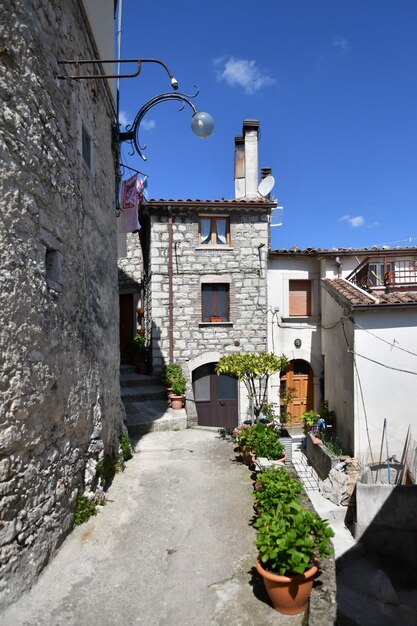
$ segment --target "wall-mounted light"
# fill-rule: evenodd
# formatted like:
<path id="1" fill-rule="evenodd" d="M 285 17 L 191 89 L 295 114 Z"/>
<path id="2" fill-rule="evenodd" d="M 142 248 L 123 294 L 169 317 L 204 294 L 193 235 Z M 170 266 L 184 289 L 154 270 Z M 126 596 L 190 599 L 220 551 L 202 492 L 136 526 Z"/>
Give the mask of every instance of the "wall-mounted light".
<path id="1" fill-rule="evenodd" d="M 298 338 L 294 340 L 294 344 L 296 348 L 300 348 L 302 344 L 302 343 L 301 339 Z"/>
<path id="2" fill-rule="evenodd" d="M 191 123 L 192 132 L 198 137 L 203 138 L 210 136 L 214 129 L 214 121 L 211 115 L 202 111 L 198 111 L 190 99 L 198 95 L 198 89 L 195 94 L 190 96 L 176 92 L 179 86 L 178 82 L 166 64 L 161 59 L 145 58 L 137 59 L 108 59 L 70 60 L 58 61 L 59 65 L 75 66 L 75 74 L 59 75 L 58 78 L 66 80 L 83 80 L 119 78 L 132 78 L 140 75 L 142 63 L 149 63 L 158 64 L 164 68 L 169 77 L 174 92 L 160 94 L 143 105 L 137 114 L 132 125 L 128 126 L 126 132 L 120 133 L 118 121 L 119 113 L 119 89 L 117 93 L 117 120 L 116 131 L 119 142 L 129 141 L 142 159 L 147 160 L 142 151 L 146 146 L 141 149 L 138 136 L 140 124 L 145 114 L 154 106 L 166 100 L 180 100 L 183 104 L 180 110 L 187 104 L 192 108 L 193 112 Z M 108 74 L 102 73 L 80 74 L 80 66 L 91 65 L 102 69 L 103 64 L 114 64 L 133 63 L 137 66 L 135 72 L 120 74 Z"/>
<path id="3" fill-rule="evenodd" d="M 196 136 L 203 138 L 210 136 L 214 129 L 214 121 L 211 115 L 206 112 L 198 111 L 195 106 L 190 100 L 198 95 L 198 91 L 193 95 L 189 95 L 173 92 L 163 93 L 153 98 L 144 104 L 138 112 L 132 124 L 128 126 L 126 132 L 118 132 L 119 142 L 129 141 L 134 149 L 143 160 L 147 160 L 142 151 L 147 147 L 145 146 L 141 147 L 139 140 L 139 131 L 142 120 L 147 112 L 156 105 L 164 101 L 175 100 L 181 101 L 183 104 L 180 110 L 183 110 L 185 104 L 189 105 L 194 111 L 191 122 L 191 129 Z"/>

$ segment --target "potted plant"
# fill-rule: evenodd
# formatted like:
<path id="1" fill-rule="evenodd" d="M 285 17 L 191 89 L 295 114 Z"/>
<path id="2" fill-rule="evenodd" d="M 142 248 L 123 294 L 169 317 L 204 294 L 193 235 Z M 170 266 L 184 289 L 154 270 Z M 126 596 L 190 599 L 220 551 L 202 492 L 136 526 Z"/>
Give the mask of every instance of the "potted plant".
<path id="1" fill-rule="evenodd" d="M 306 435 L 313 429 L 316 422 L 320 417 L 320 414 L 312 410 L 309 410 L 311 411 L 305 412 L 300 416 L 300 418 L 303 424 L 303 427 L 304 435 Z"/>
<path id="2" fill-rule="evenodd" d="M 280 502 L 289 502 L 298 497 L 302 490 L 302 486 L 300 482 L 288 474 L 287 470 L 283 467 L 273 467 L 264 470 L 258 473 L 253 496 L 257 513 L 264 511 L 274 510 Z"/>
<path id="3" fill-rule="evenodd" d="M 172 379 L 172 383 L 171 387 L 172 391 L 169 397 L 170 404 L 172 409 L 177 410 L 182 409 L 184 404 L 184 395 L 186 386 L 186 382 L 183 376 L 180 375 Z"/>
<path id="4" fill-rule="evenodd" d="M 257 421 L 267 400 L 268 382 L 271 376 L 281 371 L 285 371 L 288 365 L 288 358 L 284 355 L 278 357 L 274 354 L 265 352 L 257 353 L 238 353 L 224 355 L 220 358 L 216 368 L 216 374 L 226 374 L 234 376 L 243 382 L 245 386 L 252 405 L 255 421 Z"/>
<path id="5" fill-rule="evenodd" d="M 242 456 L 245 463 L 250 466 L 254 463 L 257 457 L 264 457 L 273 460 L 285 460 L 284 445 L 279 441 L 279 437 L 275 430 L 260 422 L 251 426 L 240 431 L 236 436 L 236 440 L 242 451 Z"/>
<path id="6" fill-rule="evenodd" d="M 149 354 L 149 350 L 145 336 L 142 334 L 134 334 L 130 342 L 130 349 L 131 359 L 134 365 L 136 365 L 137 371 L 140 373 L 147 373 L 147 365 Z"/>
<path id="7" fill-rule="evenodd" d="M 256 566 L 258 571 L 263 577 L 266 589 L 275 609 L 279 612 L 288 615 L 298 614 L 305 610 L 313 584 L 313 579 L 318 570 L 319 558 L 324 558 L 332 553 L 331 539 L 333 532 L 326 521 L 322 520 L 318 515 L 306 509 L 294 498 L 287 501 L 283 499 L 271 510 L 262 510 L 254 525 L 257 530 L 255 544 L 260 552 Z"/>
<path id="8" fill-rule="evenodd" d="M 166 389 L 168 399 L 172 391 L 172 382 L 175 378 L 182 377 L 182 369 L 180 364 L 174 363 L 170 363 L 165 365 L 163 369 L 162 378 L 162 382 Z"/>

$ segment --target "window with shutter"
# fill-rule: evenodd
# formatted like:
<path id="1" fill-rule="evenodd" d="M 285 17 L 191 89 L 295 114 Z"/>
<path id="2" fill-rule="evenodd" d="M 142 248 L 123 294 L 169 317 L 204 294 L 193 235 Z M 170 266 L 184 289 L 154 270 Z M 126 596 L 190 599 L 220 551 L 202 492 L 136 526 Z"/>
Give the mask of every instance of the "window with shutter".
<path id="1" fill-rule="evenodd" d="M 289 316 L 311 316 L 311 280 L 289 280 Z"/>
<path id="2" fill-rule="evenodd" d="M 202 284 L 202 322 L 225 322 L 229 321 L 229 284 Z"/>

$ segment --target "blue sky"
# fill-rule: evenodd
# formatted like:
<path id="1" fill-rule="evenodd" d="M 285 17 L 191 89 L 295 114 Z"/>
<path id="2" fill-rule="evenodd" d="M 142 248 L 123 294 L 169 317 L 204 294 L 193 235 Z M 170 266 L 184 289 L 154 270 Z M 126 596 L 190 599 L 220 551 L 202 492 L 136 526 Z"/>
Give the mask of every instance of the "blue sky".
<path id="1" fill-rule="evenodd" d="M 272 229 L 272 248 L 309 247 L 366 247 L 374 245 L 417 245 L 417 2 L 413 0 L 265 0 L 262 4 L 241 0 L 214 0 L 200 4 L 188 0 L 149 2 L 123 0 L 122 53 L 123 58 L 153 57 L 163 59 L 179 82 L 180 92 L 192 95 L 197 84 L 200 92 L 194 102 L 198 109 L 210 112 L 217 123 L 212 137 L 198 140 L 190 131 L 191 109 L 179 110 L 179 103 L 162 103 L 146 114 L 140 136 L 148 161 L 129 156 L 127 144 L 123 149 L 123 161 L 147 174 L 150 198 L 184 198 L 213 199 L 234 198 L 234 137 L 241 134 L 243 119 L 254 118 L 260 120 L 259 166 L 272 168 L 276 183 L 273 193 L 284 208 L 282 226 Z M 169 78 L 158 65 L 145 64 L 139 77 L 121 81 L 121 109 L 124 121 L 131 121 L 141 105 L 157 94 L 171 90 Z"/>

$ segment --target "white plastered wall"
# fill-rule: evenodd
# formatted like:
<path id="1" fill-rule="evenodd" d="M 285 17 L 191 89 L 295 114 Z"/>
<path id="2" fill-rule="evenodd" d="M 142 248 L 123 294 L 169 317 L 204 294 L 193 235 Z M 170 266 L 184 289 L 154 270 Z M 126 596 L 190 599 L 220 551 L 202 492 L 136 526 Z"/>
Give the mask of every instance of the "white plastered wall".
<path id="1" fill-rule="evenodd" d="M 379 459 L 381 446 L 384 418 L 387 421 L 388 456 L 395 455 L 399 461 L 402 454 L 407 431 L 409 424 L 414 438 L 417 434 L 416 422 L 417 400 L 417 345 L 416 306 L 409 309 L 402 308 L 361 312 L 355 311 L 355 344 L 354 348 L 356 355 L 355 390 L 355 453 L 363 463 Z M 386 442 L 384 442 L 382 457 L 384 461 L 387 457 Z"/>

